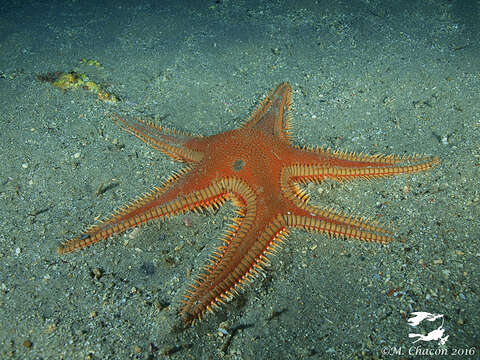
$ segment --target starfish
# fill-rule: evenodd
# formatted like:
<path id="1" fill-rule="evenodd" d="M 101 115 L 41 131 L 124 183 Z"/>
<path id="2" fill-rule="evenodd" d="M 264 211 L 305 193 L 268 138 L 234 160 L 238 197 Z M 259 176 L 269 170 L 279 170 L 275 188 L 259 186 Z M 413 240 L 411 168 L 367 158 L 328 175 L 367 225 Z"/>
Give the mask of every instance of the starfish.
<path id="1" fill-rule="evenodd" d="M 439 162 L 438 158 L 426 156 L 366 155 L 314 147 L 293 145 L 291 140 L 289 111 L 292 91 L 289 83 L 283 83 L 269 93 L 257 109 L 240 128 L 209 136 L 197 136 L 163 127 L 156 123 L 138 119 L 125 119 L 117 115 L 110 115 L 119 126 L 173 159 L 185 163 L 185 167 L 173 175 L 159 187 L 119 209 L 108 218 L 89 228 L 80 235 L 66 242 L 57 249 L 60 254 L 68 253 L 157 219 L 162 219 L 192 211 L 217 208 L 228 200 L 236 206 L 236 213 L 224 235 L 222 243 L 211 256 L 193 284 L 187 289 L 180 311 L 181 318 L 187 323 L 193 323 L 237 294 L 245 284 L 257 276 L 269 262 L 269 258 L 282 243 L 293 227 L 312 232 L 320 232 L 331 237 L 356 239 L 370 242 L 387 243 L 395 239 L 392 231 L 377 222 L 361 217 L 349 216 L 329 208 L 317 207 L 309 204 L 309 197 L 301 185 L 330 179 L 342 182 L 355 179 L 370 179 L 428 170 Z"/>

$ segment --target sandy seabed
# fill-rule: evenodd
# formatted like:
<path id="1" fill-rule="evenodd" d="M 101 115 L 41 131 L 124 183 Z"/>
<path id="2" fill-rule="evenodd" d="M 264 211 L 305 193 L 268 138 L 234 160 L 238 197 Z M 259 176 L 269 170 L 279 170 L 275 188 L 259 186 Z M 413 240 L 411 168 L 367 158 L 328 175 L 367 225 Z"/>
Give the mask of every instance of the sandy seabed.
<path id="1" fill-rule="evenodd" d="M 107 5 L 93 1 L 5 1 L 0 14 L 0 265 L 0 359 L 202 359 L 362 359 L 427 357 L 439 350 L 473 359 L 480 351 L 479 271 L 480 77 L 479 1 L 221 1 L 115 1 Z M 173 325 L 181 295 L 216 246 L 234 210 L 229 203 L 216 213 L 193 214 L 145 227 L 66 256 L 57 256 L 56 247 L 63 241 L 78 235 L 86 226 L 160 183 L 181 166 L 119 129 L 106 114 L 111 112 L 157 120 L 167 126 L 207 135 L 239 127 L 268 91 L 284 80 L 293 87 L 292 133 L 294 142 L 367 153 L 428 154 L 440 157 L 440 165 L 428 172 L 370 182 L 328 183 L 308 187 L 313 203 L 376 219 L 394 226 L 400 240 L 384 246 L 294 231 L 264 275 L 219 311 L 190 328 L 178 330 Z M 81 88 L 63 91 L 36 78 L 40 73 L 72 71 L 83 73 L 121 100 L 112 104 Z M 449 337 L 444 346 L 435 341 L 414 343 L 408 333 L 426 334 L 441 325 Z M 424 322 L 414 329 L 406 322 L 413 311 L 444 315 L 441 321 Z M 97 60 L 102 66 L 91 66 L 80 59 Z M 412 347 L 424 353 L 409 354 Z"/>

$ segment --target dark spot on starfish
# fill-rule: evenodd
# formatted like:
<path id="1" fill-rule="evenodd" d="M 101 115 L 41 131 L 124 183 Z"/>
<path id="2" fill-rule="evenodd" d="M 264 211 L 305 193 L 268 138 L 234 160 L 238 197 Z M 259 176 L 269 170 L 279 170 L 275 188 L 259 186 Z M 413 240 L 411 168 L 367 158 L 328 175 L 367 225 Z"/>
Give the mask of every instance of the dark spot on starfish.
<path id="1" fill-rule="evenodd" d="M 233 168 L 235 171 L 239 171 L 244 167 L 245 163 L 242 159 L 238 159 L 234 161 Z"/>

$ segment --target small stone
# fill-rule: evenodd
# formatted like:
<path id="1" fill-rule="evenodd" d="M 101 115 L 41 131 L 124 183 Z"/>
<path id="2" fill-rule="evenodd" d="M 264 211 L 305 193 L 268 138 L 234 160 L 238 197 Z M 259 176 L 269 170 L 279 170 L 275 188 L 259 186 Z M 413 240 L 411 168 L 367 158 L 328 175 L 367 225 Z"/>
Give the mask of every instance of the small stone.
<path id="1" fill-rule="evenodd" d="M 101 278 L 103 274 L 102 270 L 99 268 L 94 268 L 92 271 L 92 272 L 94 276 L 97 280 Z"/>
<path id="2" fill-rule="evenodd" d="M 158 312 L 162 311 L 164 308 L 163 304 L 159 301 L 155 301 L 154 304 L 154 306 Z"/>
<path id="3" fill-rule="evenodd" d="M 134 239 L 139 235 L 141 231 L 140 228 L 135 228 L 128 234 L 128 238 L 130 239 Z"/>
<path id="4" fill-rule="evenodd" d="M 27 164 L 29 163 L 23 163 L 22 166 L 22 168 L 27 169 L 29 165 Z"/>
<path id="5" fill-rule="evenodd" d="M 77 152 L 72 156 L 76 159 L 80 158 L 81 154 L 80 152 Z"/>
<path id="6" fill-rule="evenodd" d="M 49 334 L 53 334 L 51 333 L 55 332 L 56 328 L 56 324 L 50 324 L 50 326 L 49 324 L 45 330 L 46 333 Z"/>
<path id="7" fill-rule="evenodd" d="M 176 252 L 177 252 L 181 250 L 184 246 L 184 244 L 182 243 L 178 245 L 174 248 L 175 253 Z"/>
<path id="8" fill-rule="evenodd" d="M 224 336 L 229 335 L 228 327 L 228 323 L 227 322 L 224 322 L 220 323 L 218 328 L 217 330 L 217 334 L 219 337 L 223 337 Z"/>

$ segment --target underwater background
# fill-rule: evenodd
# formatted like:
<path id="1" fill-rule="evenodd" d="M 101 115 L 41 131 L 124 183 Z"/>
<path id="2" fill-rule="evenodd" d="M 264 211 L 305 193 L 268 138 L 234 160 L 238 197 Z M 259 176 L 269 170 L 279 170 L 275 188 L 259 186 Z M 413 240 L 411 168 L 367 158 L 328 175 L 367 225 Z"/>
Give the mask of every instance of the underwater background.
<path id="1" fill-rule="evenodd" d="M 257 1 L 1 1 L 0 16 L 0 359 L 324 359 L 426 358 L 437 354 L 478 359 L 480 339 L 479 281 L 480 261 L 480 2 L 455 0 Z M 69 255 L 59 256 L 55 250 L 60 243 L 77 235 L 88 225 L 165 180 L 182 167 L 117 127 L 106 114 L 114 113 L 154 120 L 166 126 L 208 136 L 240 126 L 271 88 L 286 80 L 293 86 L 292 142 L 366 153 L 429 154 L 440 157 L 440 165 L 428 172 L 370 182 L 326 183 L 307 187 L 313 203 L 376 219 L 395 228 L 399 240 L 384 246 L 293 231 L 262 277 L 251 284 L 242 295 L 192 327 L 180 331 L 171 325 L 181 296 L 217 245 L 235 209 L 229 203 L 215 213 L 189 214 L 147 226 Z M 409 333 L 426 334 L 441 326 L 448 341 L 414 342 Z M 407 322 L 414 311 L 444 315 L 440 319 L 413 327 Z"/>

